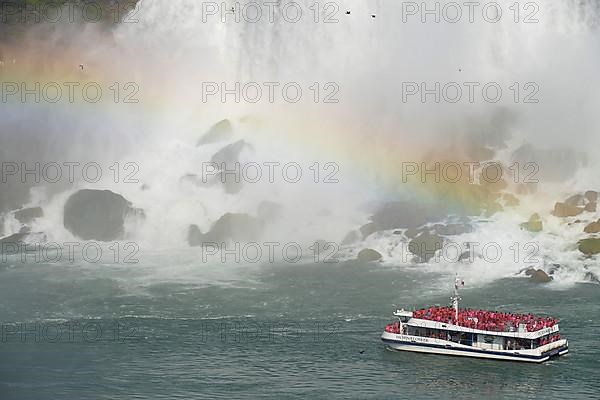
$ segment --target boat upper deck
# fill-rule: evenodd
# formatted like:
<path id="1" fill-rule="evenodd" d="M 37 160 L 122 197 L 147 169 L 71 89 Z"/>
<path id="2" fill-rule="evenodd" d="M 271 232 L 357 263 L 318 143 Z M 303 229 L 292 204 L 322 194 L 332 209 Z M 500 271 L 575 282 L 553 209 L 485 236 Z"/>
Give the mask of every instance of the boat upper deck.
<path id="1" fill-rule="evenodd" d="M 408 321 L 409 325 L 420 326 L 440 329 L 493 334 L 504 336 L 528 338 L 532 339 L 558 331 L 558 320 L 550 317 L 541 317 L 530 314 L 521 314 L 493 311 L 466 309 L 460 309 L 456 319 L 455 310 L 451 307 L 430 307 L 412 312 L 398 311 L 395 315 L 413 318 Z"/>

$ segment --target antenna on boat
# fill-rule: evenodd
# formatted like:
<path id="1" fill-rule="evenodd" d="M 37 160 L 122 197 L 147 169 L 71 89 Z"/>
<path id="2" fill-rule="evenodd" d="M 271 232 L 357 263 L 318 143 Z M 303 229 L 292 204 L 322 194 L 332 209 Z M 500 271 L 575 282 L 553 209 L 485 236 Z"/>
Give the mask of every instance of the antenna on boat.
<path id="1" fill-rule="evenodd" d="M 455 311 L 455 319 L 458 320 L 459 308 L 459 300 L 461 300 L 460 296 L 459 295 L 459 287 L 464 286 L 464 281 L 461 280 L 458 276 L 458 274 L 456 274 L 454 289 L 454 294 L 451 298 L 453 307 Z"/>

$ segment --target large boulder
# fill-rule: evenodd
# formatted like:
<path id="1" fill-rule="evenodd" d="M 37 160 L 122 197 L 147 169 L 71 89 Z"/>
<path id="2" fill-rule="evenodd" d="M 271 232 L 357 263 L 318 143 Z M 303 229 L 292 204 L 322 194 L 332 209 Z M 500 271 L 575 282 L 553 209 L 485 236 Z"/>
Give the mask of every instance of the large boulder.
<path id="1" fill-rule="evenodd" d="M 259 239 L 262 229 L 262 225 L 258 219 L 247 214 L 242 214 L 226 213 L 215 222 L 207 233 L 202 233 L 196 225 L 190 225 L 188 232 L 188 242 L 190 246 L 201 246 L 208 243 L 215 243 L 219 244 L 233 241 L 248 242 Z"/>
<path id="2" fill-rule="evenodd" d="M 537 180 L 541 182 L 562 182 L 572 177 L 579 168 L 585 165 L 585 155 L 568 148 L 548 149 L 535 148 L 532 144 L 525 144 L 513 152 L 511 156 L 513 163 L 518 163 L 519 169 L 523 172 L 523 177 L 529 180 Z M 533 169 L 528 165 L 535 165 L 537 173 L 533 174 Z"/>
<path id="3" fill-rule="evenodd" d="M 530 232 L 538 232 L 542 231 L 543 227 L 543 223 L 541 218 L 538 213 L 534 213 L 527 222 L 520 224 L 520 227 Z"/>
<path id="4" fill-rule="evenodd" d="M 600 219 L 597 221 L 593 222 L 589 224 L 584 228 L 584 232 L 587 233 L 593 234 L 594 233 L 599 233 L 600 231 Z"/>
<path id="5" fill-rule="evenodd" d="M 81 239 L 88 240 L 110 241 L 122 238 L 124 234 L 124 225 L 126 217 L 130 214 L 134 215 L 138 214 L 136 210 L 131 207 L 131 203 L 121 195 L 108 190 L 97 190 L 86 189 L 78 191 L 70 196 L 64 207 L 64 226 L 68 230 L 75 236 Z"/>
<path id="6" fill-rule="evenodd" d="M 364 249 L 363 249 L 358 253 L 357 258 L 357 260 L 363 262 L 374 262 L 379 261 L 382 259 L 382 255 L 378 252 L 375 250 L 368 248 Z"/>
<path id="7" fill-rule="evenodd" d="M 198 146 L 215 143 L 223 141 L 230 139 L 233 135 L 233 130 L 231 122 L 227 119 L 225 119 L 220 121 L 214 125 L 201 137 L 197 143 L 197 147 Z"/>
<path id="8" fill-rule="evenodd" d="M 561 217 L 569 217 L 576 216 L 580 214 L 584 211 L 584 208 L 578 207 L 574 205 L 563 202 L 557 202 L 552 213 L 554 216 Z"/>
<path id="9" fill-rule="evenodd" d="M 421 233 L 409 242 L 409 251 L 418 257 L 419 262 L 427 262 L 434 256 L 436 252 L 442 248 L 444 241 L 442 237 L 436 234 L 432 234 L 427 231 Z"/>
<path id="10" fill-rule="evenodd" d="M 22 223 L 25 224 L 29 223 L 38 218 L 43 217 L 43 212 L 42 208 L 38 207 L 34 207 L 32 208 L 25 208 L 15 211 L 14 215 L 17 220 Z"/>
<path id="11" fill-rule="evenodd" d="M 600 238 L 587 238 L 579 241 L 578 246 L 579 251 L 587 255 L 594 255 L 600 253 Z"/>
<path id="12" fill-rule="evenodd" d="M 589 190 L 590 191 L 586 191 L 584 194 L 585 199 L 590 202 L 597 202 L 598 198 L 598 192 Z"/>
<path id="13" fill-rule="evenodd" d="M 540 269 L 537 270 L 530 274 L 530 280 L 537 283 L 547 283 L 553 280 L 554 279 L 550 276 L 544 271 Z"/>
<path id="14" fill-rule="evenodd" d="M 566 199 L 564 202 L 565 203 L 572 206 L 580 207 L 585 205 L 585 199 L 583 195 L 581 194 L 575 194 Z"/>
<path id="15" fill-rule="evenodd" d="M 240 192 L 243 186 L 243 180 L 241 174 L 243 166 L 241 165 L 236 165 L 239 161 L 239 156 L 243 150 L 251 147 L 243 140 L 238 141 L 230 144 L 221 149 L 211 157 L 211 162 L 217 164 L 217 168 L 221 170 L 215 177 L 216 180 L 222 183 L 226 192 L 230 194 L 236 194 Z M 233 171 L 239 171 L 239 173 Z"/>

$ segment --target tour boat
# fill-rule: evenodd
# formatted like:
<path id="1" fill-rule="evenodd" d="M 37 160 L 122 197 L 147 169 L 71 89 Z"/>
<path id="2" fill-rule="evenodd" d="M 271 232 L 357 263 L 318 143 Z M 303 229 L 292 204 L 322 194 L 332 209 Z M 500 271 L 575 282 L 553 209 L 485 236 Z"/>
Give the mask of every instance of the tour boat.
<path id="1" fill-rule="evenodd" d="M 433 307 L 412 311 L 398 310 L 393 314 L 399 319 L 395 323 L 387 325 L 381 339 L 391 349 L 418 352 L 484 358 L 542 363 L 553 357 L 568 354 L 568 341 L 560 336 L 557 319 L 532 315 L 459 308 L 459 287 L 464 284 L 457 276 L 451 307 Z"/>

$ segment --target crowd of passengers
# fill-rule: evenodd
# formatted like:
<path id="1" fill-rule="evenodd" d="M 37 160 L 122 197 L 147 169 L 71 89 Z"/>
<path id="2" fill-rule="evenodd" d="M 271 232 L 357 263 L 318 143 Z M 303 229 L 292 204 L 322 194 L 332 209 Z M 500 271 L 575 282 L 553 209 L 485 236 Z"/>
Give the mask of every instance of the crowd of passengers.
<path id="1" fill-rule="evenodd" d="M 517 331 L 520 325 L 525 325 L 527 332 L 534 332 L 546 328 L 551 327 L 558 323 L 558 319 L 540 317 L 530 314 L 521 314 L 469 309 L 460 309 L 458 315 L 458 319 L 456 319 L 454 307 L 431 307 L 430 308 L 418 310 L 413 312 L 413 318 L 423 319 L 457 325 L 469 328 L 489 331 L 506 332 L 512 332 Z"/>
<path id="2" fill-rule="evenodd" d="M 550 343 L 560 340 L 561 338 L 560 334 L 556 333 L 539 339 L 539 346 L 543 346 Z M 397 334 L 404 334 L 407 332 L 403 331 L 401 333 L 401 327 L 399 322 L 395 322 L 395 323 L 387 325 L 385 329 L 386 332 Z M 440 333 L 432 332 L 430 338 L 437 338 L 446 340 L 450 340 L 449 332 L 443 331 L 438 332 Z M 520 349 L 527 348 L 521 344 L 517 341 L 510 341 L 510 339 L 507 343 L 507 349 Z M 405 326 L 402 327 L 405 328 Z"/>

